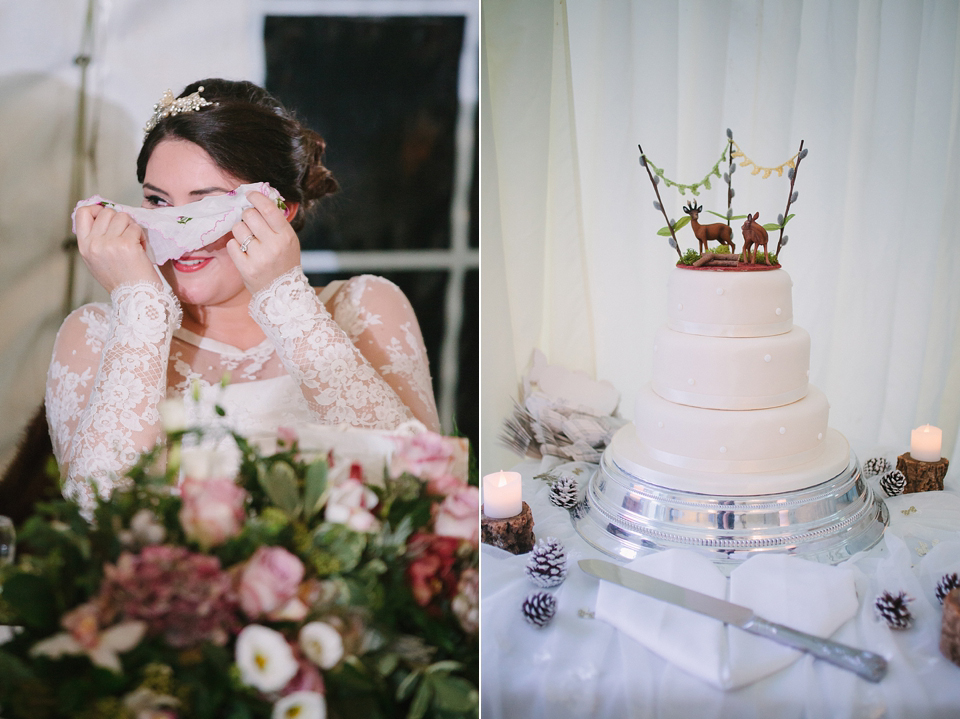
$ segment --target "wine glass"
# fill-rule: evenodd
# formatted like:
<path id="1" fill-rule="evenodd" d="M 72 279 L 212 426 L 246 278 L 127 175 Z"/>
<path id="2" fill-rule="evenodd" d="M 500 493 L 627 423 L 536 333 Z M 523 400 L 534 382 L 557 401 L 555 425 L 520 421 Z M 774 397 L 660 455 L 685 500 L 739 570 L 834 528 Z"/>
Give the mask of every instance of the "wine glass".
<path id="1" fill-rule="evenodd" d="M 13 521 L 8 517 L 0 515 L 0 565 L 12 564 L 15 559 L 16 535 Z"/>

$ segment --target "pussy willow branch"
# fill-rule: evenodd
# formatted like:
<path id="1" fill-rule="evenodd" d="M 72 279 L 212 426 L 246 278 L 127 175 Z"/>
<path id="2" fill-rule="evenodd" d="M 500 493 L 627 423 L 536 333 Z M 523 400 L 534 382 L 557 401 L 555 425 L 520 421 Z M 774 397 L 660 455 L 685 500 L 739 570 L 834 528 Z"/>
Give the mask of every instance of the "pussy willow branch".
<path id="1" fill-rule="evenodd" d="M 786 207 L 783 217 L 784 219 L 783 223 L 781 224 L 776 253 L 778 260 L 782 245 L 785 226 L 787 219 L 789 215 L 789 211 L 794 190 L 794 186 L 799 167 L 803 157 L 803 147 L 804 141 L 802 140 L 800 144 L 800 148 L 798 152 L 798 159 L 791 178 Z"/>
<path id="2" fill-rule="evenodd" d="M 676 238 L 673 227 L 666 212 L 658 190 L 658 184 L 655 180 L 647 162 L 642 147 L 638 143 L 638 148 L 643 161 L 642 163 L 647 172 L 649 178 L 654 189 L 657 198 L 657 202 L 664 217 L 668 228 L 673 239 L 675 248 L 678 254 L 678 257 L 682 259 L 682 254 L 679 248 L 679 244 Z"/>

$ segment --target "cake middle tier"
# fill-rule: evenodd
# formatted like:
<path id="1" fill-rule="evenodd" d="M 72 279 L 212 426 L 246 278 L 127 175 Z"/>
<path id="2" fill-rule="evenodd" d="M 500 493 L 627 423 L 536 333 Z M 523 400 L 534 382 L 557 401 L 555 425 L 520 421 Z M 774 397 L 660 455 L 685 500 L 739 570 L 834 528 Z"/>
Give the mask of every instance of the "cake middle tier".
<path id="1" fill-rule="evenodd" d="M 795 402 L 807 395 L 810 351 L 810 338 L 806 330 L 796 326 L 784 334 L 740 338 L 692 335 L 661 327 L 655 336 L 652 382 L 652 388 L 661 397 L 669 401 L 695 407 L 726 410 L 750 410 L 781 406 Z"/>
<path id="2" fill-rule="evenodd" d="M 811 384 L 804 398 L 786 405 L 765 409 L 733 411 L 692 407 L 668 401 L 658 396 L 649 385 L 639 391 L 636 399 L 634 421 L 637 436 L 653 457 L 665 464 L 692 470 L 722 473 L 744 473 L 777 471 L 810 461 L 819 454 L 828 426 L 829 404 L 824 394 Z"/>

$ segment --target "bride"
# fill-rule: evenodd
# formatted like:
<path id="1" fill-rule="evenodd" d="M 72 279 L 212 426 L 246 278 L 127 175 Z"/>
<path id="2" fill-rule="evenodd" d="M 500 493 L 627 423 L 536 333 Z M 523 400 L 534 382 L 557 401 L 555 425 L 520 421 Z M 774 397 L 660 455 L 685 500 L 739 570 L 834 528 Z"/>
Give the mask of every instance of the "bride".
<path id="1" fill-rule="evenodd" d="M 140 453 L 154 446 L 161 434 L 160 403 L 170 397 L 202 398 L 191 404 L 197 417 L 221 405 L 233 429 L 253 435 L 310 422 L 390 429 L 413 417 L 435 431 L 439 425 L 423 340 L 411 306 L 397 286 L 379 277 L 359 276 L 314 291 L 301 269 L 297 231 L 315 202 L 338 188 L 322 161 L 325 144 L 320 136 L 303 126 L 267 92 L 251 83 L 210 79 L 190 84 L 176 100 L 166 96 L 151 119 L 136 166 L 143 189 L 142 208 L 180 207 L 209 197 L 227 195 L 245 183 L 266 182 L 284 198 L 280 204 L 252 191 L 240 220 L 215 241 L 157 266 L 152 261 L 144 229 L 128 214 L 101 202 L 79 207 L 74 217 L 79 251 L 91 273 L 110 294 L 111 302 L 85 305 L 67 316 L 58 334 L 48 375 L 45 402 L 54 452 L 64 478 L 63 492 L 90 512 L 97 493 L 105 498 Z"/>

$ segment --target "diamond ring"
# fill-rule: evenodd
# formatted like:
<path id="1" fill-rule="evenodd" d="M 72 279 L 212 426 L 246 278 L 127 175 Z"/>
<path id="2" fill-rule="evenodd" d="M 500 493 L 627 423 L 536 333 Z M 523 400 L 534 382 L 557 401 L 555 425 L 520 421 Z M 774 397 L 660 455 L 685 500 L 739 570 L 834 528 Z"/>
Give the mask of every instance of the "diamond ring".
<path id="1" fill-rule="evenodd" d="M 243 240 L 240 246 L 240 252 L 246 253 L 250 242 L 256 235 L 250 234 Z"/>

